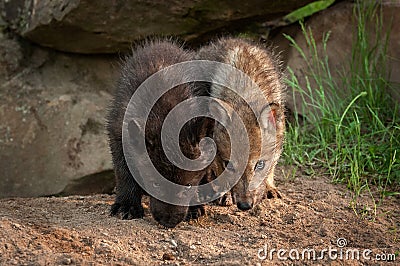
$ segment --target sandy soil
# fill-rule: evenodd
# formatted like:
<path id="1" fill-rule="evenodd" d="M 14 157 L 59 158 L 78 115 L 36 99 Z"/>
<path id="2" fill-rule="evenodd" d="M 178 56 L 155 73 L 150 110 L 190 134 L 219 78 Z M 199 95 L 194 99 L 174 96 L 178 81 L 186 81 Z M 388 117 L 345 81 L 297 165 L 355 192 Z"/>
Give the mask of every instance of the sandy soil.
<path id="1" fill-rule="evenodd" d="M 256 208 L 248 212 L 239 211 L 236 207 L 207 206 L 207 216 L 196 221 L 184 222 L 174 229 L 165 229 L 155 223 L 146 207 L 146 218 L 138 220 L 121 220 L 107 215 L 114 196 L 106 195 L 4 199 L 0 200 L 0 265 L 212 265 L 383 265 L 387 263 L 378 261 L 377 256 L 396 254 L 396 259 L 387 265 L 400 265 L 399 243 L 400 211 L 400 198 L 386 198 L 375 211 L 371 196 L 360 197 L 356 205 L 351 204 L 351 195 L 344 186 L 331 184 L 327 178 L 296 177 L 293 181 L 283 178 L 282 169 L 278 173 L 278 186 L 284 195 L 284 199 L 267 200 Z M 302 260 L 302 251 L 308 249 L 315 249 L 317 257 L 323 255 L 323 259 L 308 259 L 308 252 Z M 360 255 L 360 259 L 350 259 L 357 251 Z M 320 253 L 325 249 L 331 249 L 331 256 L 328 252 Z M 281 251 L 279 259 L 277 249 L 285 249 L 286 252 Z M 339 256 L 335 259 L 335 250 L 339 251 Z"/>

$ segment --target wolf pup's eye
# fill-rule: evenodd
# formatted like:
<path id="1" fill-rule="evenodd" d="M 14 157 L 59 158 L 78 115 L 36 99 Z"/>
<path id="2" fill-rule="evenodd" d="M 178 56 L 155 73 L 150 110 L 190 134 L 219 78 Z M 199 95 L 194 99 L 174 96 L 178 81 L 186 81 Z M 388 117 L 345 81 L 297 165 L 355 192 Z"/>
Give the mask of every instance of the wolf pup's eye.
<path id="1" fill-rule="evenodd" d="M 265 161 L 263 160 L 259 160 L 256 165 L 255 168 L 255 170 L 260 170 L 264 169 L 265 165 Z"/>
<path id="2" fill-rule="evenodd" d="M 230 161 L 225 161 L 225 165 L 226 169 L 228 169 L 230 171 L 235 171 L 235 169 L 233 163 Z"/>

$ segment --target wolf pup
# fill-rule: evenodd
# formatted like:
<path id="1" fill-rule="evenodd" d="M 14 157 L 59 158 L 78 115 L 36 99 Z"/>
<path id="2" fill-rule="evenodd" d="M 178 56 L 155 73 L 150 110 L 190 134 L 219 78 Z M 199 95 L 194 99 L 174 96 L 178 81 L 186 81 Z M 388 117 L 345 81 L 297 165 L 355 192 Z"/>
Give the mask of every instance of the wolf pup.
<path id="1" fill-rule="evenodd" d="M 235 143 L 231 143 L 227 132 L 235 129 L 235 119 L 227 107 L 230 106 L 239 116 L 245 126 L 249 137 L 250 153 L 244 172 L 238 182 L 231 190 L 232 202 L 237 204 L 238 208 L 242 210 L 250 209 L 261 201 L 264 197 L 271 198 L 282 196 L 274 185 L 274 170 L 282 150 L 285 126 L 283 92 L 284 88 L 279 61 L 273 53 L 249 41 L 235 38 L 224 38 L 200 49 L 197 54 L 196 59 L 215 61 L 231 65 L 246 74 L 261 90 L 256 90 L 249 88 L 237 88 L 237 94 L 225 87 L 217 84 L 210 84 L 210 95 L 219 100 L 210 106 L 210 111 L 219 112 L 225 121 L 220 121 L 227 125 L 226 129 L 219 123 L 215 124 L 213 137 L 217 145 L 219 157 L 215 162 L 213 170 L 214 176 L 218 176 L 223 170 L 234 171 L 237 163 L 230 161 L 230 149 L 235 147 Z M 249 107 L 248 103 L 241 98 L 244 94 L 247 99 L 254 99 L 260 112 L 259 125 L 255 116 Z M 263 182 L 256 188 L 250 187 L 251 181 L 264 178 Z M 223 73 L 216 70 L 215 75 Z M 224 200 L 230 200 L 226 196 Z"/>
<path id="2" fill-rule="evenodd" d="M 116 180 L 116 199 L 111 208 L 111 215 L 120 215 L 122 219 L 143 218 L 144 212 L 141 201 L 143 195 L 147 194 L 138 183 L 130 171 L 124 156 L 122 138 L 122 130 L 125 111 L 132 96 L 140 85 L 150 76 L 160 70 L 177 63 L 192 60 L 193 53 L 185 51 L 175 43 L 165 40 L 152 40 L 136 47 L 130 56 L 126 58 L 123 64 L 115 95 L 111 103 L 107 119 L 107 127 Z M 161 131 L 164 120 L 169 112 L 180 102 L 198 96 L 203 96 L 207 93 L 189 83 L 185 83 L 169 90 L 156 103 L 152 108 L 148 117 L 145 128 L 134 128 L 133 132 L 138 136 L 145 136 L 146 149 L 151 161 L 159 173 L 168 180 L 180 185 L 189 186 L 195 186 L 199 184 L 205 175 L 206 169 L 197 171 L 187 171 L 177 167 L 169 161 L 164 152 L 161 141 Z M 169 204 L 150 196 L 150 211 L 157 222 L 167 227 L 174 227 L 186 218 L 196 218 L 204 213 L 204 206 L 178 206 Z M 187 122 L 179 133 L 179 144 L 183 154 L 190 159 L 196 159 L 200 154 L 199 141 L 208 134 L 209 126 L 206 118 L 198 117 Z M 198 106 L 195 102 L 189 107 L 193 110 L 205 107 Z M 159 88 L 150 88 L 145 92 L 150 95 Z M 141 160 L 140 153 L 134 159 L 139 165 Z M 134 171 L 135 177 L 142 178 L 139 171 Z M 130 140 L 135 141 L 135 136 L 129 136 Z"/>

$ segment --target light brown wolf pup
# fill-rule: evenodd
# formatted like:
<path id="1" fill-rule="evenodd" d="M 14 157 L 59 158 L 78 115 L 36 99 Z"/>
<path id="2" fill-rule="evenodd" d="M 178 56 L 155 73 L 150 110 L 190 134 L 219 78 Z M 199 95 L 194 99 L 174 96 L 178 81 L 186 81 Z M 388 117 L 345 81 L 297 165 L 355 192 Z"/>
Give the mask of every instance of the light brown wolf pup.
<path id="1" fill-rule="evenodd" d="M 210 111 L 219 113 L 225 127 L 216 122 L 214 130 L 214 137 L 218 150 L 213 169 L 213 173 L 216 178 L 224 169 L 234 172 L 239 163 L 230 160 L 231 148 L 235 149 L 235 143 L 230 143 L 229 131 L 234 131 L 237 124 L 234 120 L 241 119 L 247 130 L 250 151 L 244 172 L 238 182 L 231 190 L 232 200 L 242 210 L 249 210 L 265 198 L 282 197 L 274 184 L 274 169 L 281 154 L 284 135 L 285 125 L 282 74 L 278 58 L 270 51 L 258 45 L 246 40 L 235 38 L 224 38 L 200 49 L 197 54 L 196 59 L 222 62 L 230 65 L 245 73 L 259 88 L 258 90 L 245 86 L 236 89 L 236 93 L 226 87 L 212 83 L 209 88 L 210 96 L 219 99 L 210 106 Z M 256 180 L 262 180 L 257 187 L 252 186 Z M 259 110 L 258 114 L 253 113 L 249 106 Z M 217 69 L 214 75 L 225 75 Z M 231 112 L 236 112 L 239 116 L 234 116 Z"/>

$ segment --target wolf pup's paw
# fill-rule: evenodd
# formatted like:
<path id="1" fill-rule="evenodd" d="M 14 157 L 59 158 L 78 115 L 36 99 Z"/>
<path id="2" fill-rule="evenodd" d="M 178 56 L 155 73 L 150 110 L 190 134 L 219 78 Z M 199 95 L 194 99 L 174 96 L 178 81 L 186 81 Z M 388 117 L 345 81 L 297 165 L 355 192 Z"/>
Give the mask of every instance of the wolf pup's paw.
<path id="1" fill-rule="evenodd" d="M 144 210 L 142 206 L 141 205 L 137 206 L 127 203 L 120 203 L 116 202 L 111 206 L 110 215 L 113 216 L 120 216 L 120 218 L 124 220 L 129 219 L 138 219 L 143 218 L 144 214 Z"/>
<path id="2" fill-rule="evenodd" d="M 229 206 L 233 205 L 233 201 L 232 197 L 231 192 L 228 192 L 221 197 L 213 201 L 214 204 L 221 206 Z"/>
<path id="3" fill-rule="evenodd" d="M 199 205 L 197 206 L 190 206 L 187 214 L 185 220 L 188 221 L 193 219 L 197 219 L 202 216 L 205 215 L 205 209 L 203 205 Z"/>
<path id="4" fill-rule="evenodd" d="M 277 198 L 282 199 L 283 197 L 282 193 L 276 188 L 274 187 L 270 187 L 272 188 L 267 188 L 266 194 L 266 198 L 269 199 L 275 199 Z"/>

